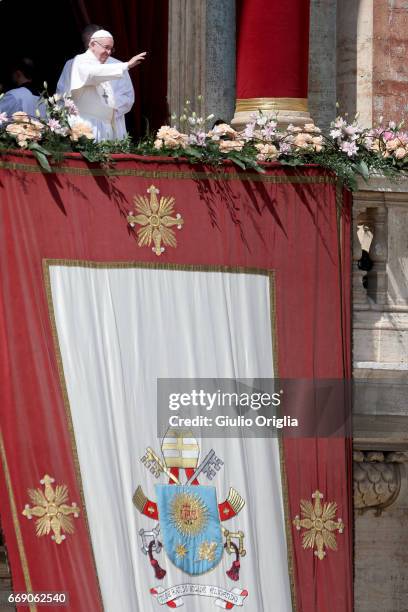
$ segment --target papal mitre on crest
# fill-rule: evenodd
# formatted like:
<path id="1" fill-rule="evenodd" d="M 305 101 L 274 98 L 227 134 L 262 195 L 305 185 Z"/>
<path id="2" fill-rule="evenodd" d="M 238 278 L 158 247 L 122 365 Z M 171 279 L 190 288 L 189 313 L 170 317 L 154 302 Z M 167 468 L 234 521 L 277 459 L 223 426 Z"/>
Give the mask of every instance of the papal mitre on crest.
<path id="1" fill-rule="evenodd" d="M 200 451 L 198 443 L 191 430 L 174 428 L 169 428 L 164 437 L 162 443 L 162 452 L 165 463 L 168 468 L 197 468 Z"/>

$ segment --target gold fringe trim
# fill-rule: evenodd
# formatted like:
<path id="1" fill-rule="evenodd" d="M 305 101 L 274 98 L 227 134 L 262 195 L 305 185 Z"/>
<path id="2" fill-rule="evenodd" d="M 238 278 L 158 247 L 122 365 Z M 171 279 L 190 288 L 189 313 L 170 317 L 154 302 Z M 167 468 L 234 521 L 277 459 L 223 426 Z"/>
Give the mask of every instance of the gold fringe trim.
<path id="1" fill-rule="evenodd" d="M 337 180 L 335 176 L 326 175 L 324 176 L 303 176 L 299 174 L 295 176 L 262 174 L 254 172 L 225 172 L 221 171 L 199 172 L 193 170 L 188 172 L 176 171 L 157 171 L 132 168 L 121 169 L 85 168 L 61 166 L 52 166 L 52 174 L 60 174 L 80 176 L 127 176 L 154 179 L 187 180 L 244 181 L 278 184 L 335 184 Z M 38 165 L 34 165 L 0 160 L 0 169 L 19 171 L 37 174 L 46 172 Z"/>
<path id="2" fill-rule="evenodd" d="M 67 422 L 67 426 L 71 442 L 71 446 L 75 471 L 81 499 L 83 514 L 89 542 L 101 605 L 103 609 L 103 601 L 101 588 L 98 575 L 95 556 L 93 548 L 92 541 L 87 513 L 81 473 L 72 417 L 71 412 L 61 353 L 58 337 L 52 294 L 49 267 L 46 260 L 43 260 L 43 268 L 44 282 L 48 306 L 50 322 L 53 340 L 62 396 Z"/>

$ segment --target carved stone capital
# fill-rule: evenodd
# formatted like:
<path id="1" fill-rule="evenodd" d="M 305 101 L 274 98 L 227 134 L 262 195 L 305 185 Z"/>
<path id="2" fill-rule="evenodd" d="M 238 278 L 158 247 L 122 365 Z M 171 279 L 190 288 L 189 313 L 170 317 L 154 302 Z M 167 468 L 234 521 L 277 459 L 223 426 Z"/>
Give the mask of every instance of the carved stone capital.
<path id="1" fill-rule="evenodd" d="M 368 510 L 373 509 L 376 515 L 380 516 L 385 509 L 395 503 L 399 496 L 401 491 L 402 474 L 401 465 L 408 462 L 408 452 L 354 451 L 353 456 L 353 476 L 354 498 L 354 507 L 359 513 L 363 513 Z"/>

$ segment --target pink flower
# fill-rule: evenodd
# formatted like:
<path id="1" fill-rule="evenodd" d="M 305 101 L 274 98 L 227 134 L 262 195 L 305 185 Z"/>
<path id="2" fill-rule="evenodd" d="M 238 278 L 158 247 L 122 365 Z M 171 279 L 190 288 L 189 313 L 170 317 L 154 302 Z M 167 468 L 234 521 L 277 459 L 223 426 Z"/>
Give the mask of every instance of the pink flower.
<path id="1" fill-rule="evenodd" d="M 55 133 L 60 135 L 65 136 L 68 134 L 68 130 L 66 128 L 62 127 L 59 121 L 55 119 L 49 119 L 48 123 L 47 124 L 51 131 Z"/>
<path id="2" fill-rule="evenodd" d="M 205 146 L 206 135 L 204 131 L 199 132 L 188 135 L 188 143 L 193 145 L 200 146 Z"/>
<path id="3" fill-rule="evenodd" d="M 292 148 L 290 144 L 286 142 L 283 142 L 279 144 L 279 150 L 280 154 L 288 154 L 291 152 Z"/>
<path id="4" fill-rule="evenodd" d="M 66 98 L 64 104 L 65 107 L 70 115 L 78 115 L 79 113 L 77 108 L 73 100 L 69 98 Z"/>
<path id="5" fill-rule="evenodd" d="M 390 131 L 384 131 L 382 134 L 384 141 L 388 141 L 394 138 L 394 133 Z"/>
<path id="6" fill-rule="evenodd" d="M 269 124 L 265 126 L 265 127 L 261 132 L 264 139 L 269 140 L 273 138 L 276 134 L 276 123 L 274 122 L 270 122 Z"/>
<path id="7" fill-rule="evenodd" d="M 7 114 L 5 112 L 1 112 L 0 115 L 0 125 L 7 122 L 8 120 Z"/>

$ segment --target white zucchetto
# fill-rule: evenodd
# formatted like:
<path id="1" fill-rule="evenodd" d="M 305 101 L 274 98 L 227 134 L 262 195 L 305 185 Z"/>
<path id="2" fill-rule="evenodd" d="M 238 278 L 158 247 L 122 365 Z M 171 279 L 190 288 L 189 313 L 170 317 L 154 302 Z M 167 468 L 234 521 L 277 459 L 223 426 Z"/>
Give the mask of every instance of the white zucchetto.
<path id="1" fill-rule="evenodd" d="M 91 40 L 99 38 L 112 38 L 113 40 L 113 36 L 109 31 L 103 30 L 98 30 L 91 36 L 90 40 Z"/>

